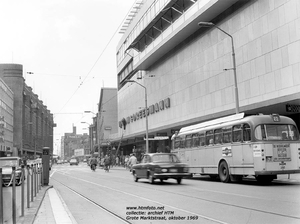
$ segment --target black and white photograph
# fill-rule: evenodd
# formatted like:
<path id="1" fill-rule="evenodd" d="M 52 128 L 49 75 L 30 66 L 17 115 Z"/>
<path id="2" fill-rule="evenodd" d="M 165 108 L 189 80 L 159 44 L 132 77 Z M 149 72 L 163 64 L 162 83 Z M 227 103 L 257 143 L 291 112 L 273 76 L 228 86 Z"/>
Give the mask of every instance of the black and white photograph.
<path id="1" fill-rule="evenodd" d="M 0 224 L 247 224 L 300 224 L 300 0 L 25 0 L 0 0 Z"/>

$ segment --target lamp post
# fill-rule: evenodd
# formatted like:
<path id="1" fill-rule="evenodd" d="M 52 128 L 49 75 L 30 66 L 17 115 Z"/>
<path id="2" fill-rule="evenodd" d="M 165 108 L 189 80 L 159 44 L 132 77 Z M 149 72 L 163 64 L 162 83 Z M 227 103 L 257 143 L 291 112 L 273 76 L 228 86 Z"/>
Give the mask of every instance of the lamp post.
<path id="1" fill-rule="evenodd" d="M 148 132 L 148 114 L 147 99 L 147 90 L 145 86 L 133 80 L 126 80 L 125 83 L 130 82 L 135 83 L 139 85 L 145 89 L 145 110 L 146 126 L 146 153 L 150 152 L 149 151 L 149 147 Z"/>
<path id="2" fill-rule="evenodd" d="M 92 125 L 86 122 L 80 122 L 84 124 L 84 123 L 89 125 L 89 130 L 90 144 L 90 154 L 92 152 L 93 144 L 93 138 L 94 138 L 93 134 Z"/>
<path id="3" fill-rule="evenodd" d="M 95 115 L 96 115 L 94 112 L 90 111 L 84 111 L 84 113 L 91 113 Z"/>
<path id="4" fill-rule="evenodd" d="M 237 115 L 239 112 L 239 104 L 238 89 L 237 82 L 236 65 L 235 54 L 233 38 L 231 35 L 220 28 L 213 23 L 211 22 L 199 22 L 198 25 L 200 27 L 215 27 L 227 35 L 231 38 L 232 48 L 232 53 L 233 65 L 234 77 L 235 95 L 235 109 Z"/>

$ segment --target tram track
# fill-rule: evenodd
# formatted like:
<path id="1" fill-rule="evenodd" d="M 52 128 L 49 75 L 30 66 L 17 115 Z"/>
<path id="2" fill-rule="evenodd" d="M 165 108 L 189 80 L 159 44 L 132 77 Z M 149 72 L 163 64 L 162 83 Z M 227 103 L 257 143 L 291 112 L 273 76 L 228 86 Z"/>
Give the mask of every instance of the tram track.
<path id="1" fill-rule="evenodd" d="M 62 185 L 70 191 L 84 199 L 91 203 L 95 206 L 101 209 L 122 222 L 131 224 L 131 222 L 130 222 L 114 212 L 108 209 L 102 205 L 101 205 L 94 200 L 91 199 L 87 197 L 81 193 L 73 189 L 60 181 L 56 180 L 55 178 L 51 178 L 51 180 L 53 180 Z"/>
<path id="2" fill-rule="evenodd" d="M 210 199 L 209 199 L 195 195 L 190 195 L 178 192 L 174 192 L 158 188 L 155 188 L 156 192 L 158 189 L 158 191 L 166 193 L 184 197 L 198 200 L 221 205 L 233 207 L 250 211 L 257 212 L 270 215 L 284 217 L 282 218 L 287 218 L 300 221 L 300 217 L 281 213 L 270 211 L 264 209 L 260 209 L 252 207 L 235 204 L 227 203 L 227 202 Z M 88 182 L 92 184 L 98 185 L 98 184 L 79 178 L 75 178 L 70 175 L 65 173 L 60 173 L 63 175 L 67 175 L 68 177 L 83 181 Z M 188 186 L 184 186 L 188 189 L 190 189 L 203 192 L 204 191 L 208 191 L 205 189 L 199 189 Z M 149 186 L 147 186 L 140 185 L 138 186 L 145 189 L 154 190 L 153 185 Z M 118 184 L 124 184 L 124 182 L 122 181 L 110 180 Z M 256 198 L 262 200 L 267 200 L 271 202 L 273 202 L 277 200 L 268 199 Z M 128 183 L 126 182 L 127 185 L 137 186 L 136 183 Z M 247 197 L 249 198 L 249 196 L 239 195 L 233 194 L 234 196 Z M 216 220 L 216 223 L 225 223 L 219 220 Z M 121 190 L 110 188 L 108 189 L 112 190 L 119 191 Z M 198 215 L 207 218 L 207 217 L 200 214 L 197 214 Z M 214 191 L 208 190 L 210 193 Z M 193 212 L 189 212 L 189 213 L 194 214 Z M 155 202 L 161 204 L 163 204 L 159 202 Z M 169 205 L 165 205 L 171 207 L 173 207 Z M 223 193 L 221 192 L 216 192 L 219 193 Z M 127 179 L 129 178 L 125 178 L 123 179 Z M 131 196 L 133 195 L 129 193 Z M 179 208 L 175 208 L 173 209 L 177 209 Z M 211 217 L 211 221 L 213 220 Z"/>

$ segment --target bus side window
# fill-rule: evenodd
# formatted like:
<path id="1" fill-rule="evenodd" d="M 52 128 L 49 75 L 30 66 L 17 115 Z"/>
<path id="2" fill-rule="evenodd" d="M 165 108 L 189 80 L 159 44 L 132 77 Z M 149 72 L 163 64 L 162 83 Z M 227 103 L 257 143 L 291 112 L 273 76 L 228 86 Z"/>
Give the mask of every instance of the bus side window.
<path id="1" fill-rule="evenodd" d="M 234 126 L 233 127 L 233 142 L 241 142 L 242 140 L 242 132 L 241 125 L 236 125 Z"/>
<path id="2" fill-rule="evenodd" d="M 217 144 L 222 144 L 222 129 L 218 129 L 214 130 L 214 143 Z"/>
<path id="3" fill-rule="evenodd" d="M 192 135 L 188 135 L 186 136 L 185 147 L 187 148 L 191 148 L 192 146 Z"/>
<path id="4" fill-rule="evenodd" d="M 201 133 L 199 134 L 200 146 L 204 146 L 205 144 L 205 134 L 203 133 Z"/>
<path id="5" fill-rule="evenodd" d="M 213 130 L 209 131 L 207 131 L 206 134 L 206 142 L 205 140 L 206 145 L 212 145 L 214 143 L 213 138 Z"/>
<path id="6" fill-rule="evenodd" d="M 185 148 L 185 137 L 187 136 L 184 135 L 182 136 L 181 137 L 180 144 L 180 148 Z"/>
<path id="7" fill-rule="evenodd" d="M 198 134 L 193 134 L 192 140 L 193 138 L 192 142 L 193 140 L 192 145 L 194 147 L 198 147 L 200 145 L 200 141 L 199 136 Z"/>
<path id="8" fill-rule="evenodd" d="M 231 143 L 232 135 L 232 127 L 224 127 L 223 130 L 223 143 Z"/>
<path id="9" fill-rule="evenodd" d="M 179 149 L 180 147 L 180 142 L 181 138 L 180 137 L 176 137 L 174 141 L 175 143 L 174 142 L 174 147 L 175 149 Z"/>
<path id="10" fill-rule="evenodd" d="M 245 123 L 242 128 L 243 130 L 243 140 L 246 141 L 251 141 L 251 129 L 249 124 Z"/>

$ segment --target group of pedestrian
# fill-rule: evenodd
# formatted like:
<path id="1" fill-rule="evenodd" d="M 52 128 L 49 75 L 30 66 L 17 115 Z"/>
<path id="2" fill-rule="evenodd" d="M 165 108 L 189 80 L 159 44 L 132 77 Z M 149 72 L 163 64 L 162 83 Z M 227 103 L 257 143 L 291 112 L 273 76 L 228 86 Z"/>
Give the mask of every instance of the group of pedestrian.
<path id="1" fill-rule="evenodd" d="M 99 162 L 96 156 L 91 157 L 89 161 L 89 165 L 93 171 L 93 167 L 95 167 L 99 164 L 101 164 L 103 167 L 105 171 L 109 171 L 110 168 L 113 164 L 113 159 L 110 155 L 106 154 Z M 133 165 L 137 164 L 137 158 L 134 152 L 129 155 L 127 155 L 123 157 L 123 161 L 120 161 L 120 158 L 117 156 L 115 159 L 115 165 L 120 166 L 121 163 L 125 168 L 130 170 L 130 173 Z"/>
<path id="2" fill-rule="evenodd" d="M 98 166 L 103 165 L 105 171 L 109 171 L 110 167 L 112 163 L 111 162 L 111 158 L 107 153 L 104 158 L 99 161 L 96 156 L 91 157 L 89 161 L 89 164 L 92 170 L 94 170 L 94 169 L 98 164 L 100 165 Z"/>

